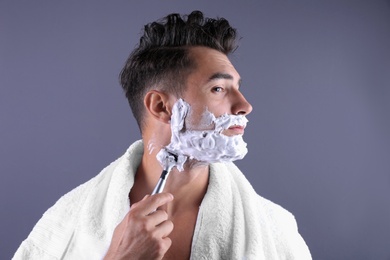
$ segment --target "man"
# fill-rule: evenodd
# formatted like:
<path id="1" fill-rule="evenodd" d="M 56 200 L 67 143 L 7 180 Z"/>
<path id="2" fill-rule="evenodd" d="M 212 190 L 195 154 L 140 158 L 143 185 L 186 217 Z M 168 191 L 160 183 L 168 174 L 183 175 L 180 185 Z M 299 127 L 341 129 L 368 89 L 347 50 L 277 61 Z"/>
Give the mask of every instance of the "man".
<path id="1" fill-rule="evenodd" d="M 236 32 L 225 19 L 205 19 L 200 11 L 196 11 L 184 18 L 177 14 L 173 14 L 158 22 L 147 24 L 138 46 L 131 54 L 121 74 L 121 82 L 142 134 L 142 140 L 132 145 L 124 155 L 106 168 L 96 177 L 65 195 L 51 208 L 47 211 L 15 254 L 14 259 L 224 259 L 311 259 L 308 248 L 298 232 L 293 216 L 281 207 L 257 195 L 240 171 L 231 161 L 245 156 L 246 146 L 242 139 L 246 122 L 245 116 L 253 110 L 240 91 L 240 76 L 226 56 L 236 49 Z M 150 195 L 159 179 L 161 171 L 171 163 L 164 192 Z"/>

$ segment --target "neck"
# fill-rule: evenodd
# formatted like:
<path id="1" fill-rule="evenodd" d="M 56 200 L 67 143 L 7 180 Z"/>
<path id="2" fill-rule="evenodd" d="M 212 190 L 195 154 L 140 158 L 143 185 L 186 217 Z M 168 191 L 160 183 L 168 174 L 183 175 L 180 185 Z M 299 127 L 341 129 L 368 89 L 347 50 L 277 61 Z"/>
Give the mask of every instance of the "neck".
<path id="1" fill-rule="evenodd" d="M 199 207 L 202 200 L 206 192 L 208 184 L 208 175 L 209 169 L 208 165 L 192 164 L 190 162 L 185 165 L 184 171 L 180 172 L 174 167 L 169 174 L 163 193 L 164 192 L 170 192 L 174 197 L 174 199 L 165 209 L 169 215 L 173 215 L 194 207 Z M 160 177 L 162 170 L 162 168 L 156 158 L 156 154 L 160 151 L 156 148 L 149 153 L 146 142 L 144 149 L 144 154 L 141 163 L 138 168 L 136 173 L 134 185 L 130 193 L 130 200 L 132 204 L 139 201 L 146 195 L 151 194 Z"/>
<path id="2" fill-rule="evenodd" d="M 209 176 L 209 166 L 198 166 L 196 167 L 186 167 L 185 171 L 179 172 L 175 167 L 171 172 L 166 184 L 164 191 L 167 192 L 172 193 L 174 197 L 174 203 L 171 203 L 167 209 L 168 213 L 171 212 L 172 216 L 176 212 L 190 208 L 195 207 L 199 207 L 202 201 L 207 189 Z"/>

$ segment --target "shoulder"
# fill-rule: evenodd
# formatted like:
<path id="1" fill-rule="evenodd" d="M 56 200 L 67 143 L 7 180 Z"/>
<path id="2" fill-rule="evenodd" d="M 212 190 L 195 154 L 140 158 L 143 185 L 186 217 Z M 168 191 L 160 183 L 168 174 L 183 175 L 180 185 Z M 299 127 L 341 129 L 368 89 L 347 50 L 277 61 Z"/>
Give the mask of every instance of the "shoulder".
<path id="1" fill-rule="evenodd" d="M 275 219 L 283 221 L 287 220 L 296 223 L 293 214 L 278 204 L 273 202 L 270 200 L 263 197 L 257 193 L 251 184 L 245 176 L 237 166 L 234 163 L 230 162 L 228 163 L 220 164 L 216 164 L 212 165 L 213 168 L 224 169 L 224 171 L 229 172 L 229 177 L 234 184 L 234 185 L 238 186 L 241 190 L 240 194 L 248 196 L 251 200 L 255 202 L 257 206 L 263 214 L 266 214 Z M 228 177 L 225 175 L 226 179 Z"/>
<path id="2" fill-rule="evenodd" d="M 114 169 L 119 162 L 121 157 L 113 162 L 103 169 L 100 173 L 89 180 L 73 189 L 58 199 L 56 203 L 43 214 L 43 216 L 50 215 L 57 215 L 62 218 L 73 217 L 71 216 L 76 215 L 79 208 L 82 207 L 83 203 L 88 196 L 91 191 L 98 189 L 98 185 L 99 186 L 110 179 Z"/>
<path id="3" fill-rule="evenodd" d="M 269 238 L 273 237 L 275 248 L 278 253 L 282 252 L 289 259 L 311 259 L 310 252 L 305 242 L 299 232 L 297 222 L 293 214 L 282 206 L 258 194 L 237 166 L 232 163 L 224 164 L 232 176 L 231 179 L 235 182 L 235 186 L 239 188 L 243 203 L 244 206 L 251 209 L 247 209 L 257 220 L 257 226 L 263 231 L 260 233 L 269 233 Z"/>
<path id="4" fill-rule="evenodd" d="M 298 235 L 298 228 L 296 220 L 294 215 L 289 211 L 280 205 L 276 203 L 257 194 L 256 198 L 258 214 L 262 214 L 269 221 L 266 221 L 276 228 L 273 228 L 279 232 L 275 232 L 284 238 L 288 238 L 294 235 Z"/>
<path id="5" fill-rule="evenodd" d="M 119 162 L 121 158 L 119 158 L 106 167 L 97 175 L 91 179 L 75 188 L 64 195 L 57 200 L 54 205 L 47 210 L 33 228 L 28 237 L 22 243 L 15 254 L 13 259 L 58 259 L 62 256 L 67 244 L 71 239 L 80 217 L 81 210 L 90 193 L 102 186 L 111 179 L 113 170 Z"/>

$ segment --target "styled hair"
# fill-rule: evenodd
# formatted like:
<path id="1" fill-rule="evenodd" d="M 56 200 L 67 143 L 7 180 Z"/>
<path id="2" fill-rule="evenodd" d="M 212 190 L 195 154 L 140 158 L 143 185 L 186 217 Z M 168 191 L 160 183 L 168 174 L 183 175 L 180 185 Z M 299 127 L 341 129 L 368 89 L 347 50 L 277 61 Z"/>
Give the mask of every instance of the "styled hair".
<path id="1" fill-rule="evenodd" d="M 154 89 L 178 96 L 183 92 L 187 77 L 196 67 L 196 63 L 190 56 L 190 48 L 196 46 L 202 46 L 211 48 L 219 51 L 227 55 L 234 51 L 237 47 L 236 38 L 236 30 L 230 26 L 229 22 L 223 18 L 211 19 L 213 18 L 205 18 L 202 12 L 194 10 L 191 14 L 183 16 L 179 14 L 171 14 L 160 20 L 145 25 L 144 30 L 139 43 L 132 52 L 127 60 L 125 65 L 120 74 L 120 82 L 125 93 L 134 116 L 142 132 L 145 109 L 143 101 L 147 92 Z"/>

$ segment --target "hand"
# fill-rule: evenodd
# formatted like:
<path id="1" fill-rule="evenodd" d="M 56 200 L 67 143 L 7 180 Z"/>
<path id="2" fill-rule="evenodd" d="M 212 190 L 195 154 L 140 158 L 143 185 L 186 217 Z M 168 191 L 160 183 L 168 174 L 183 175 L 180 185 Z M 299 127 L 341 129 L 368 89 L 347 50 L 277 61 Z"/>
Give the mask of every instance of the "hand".
<path id="1" fill-rule="evenodd" d="M 167 236 L 173 231 L 173 225 L 172 221 L 168 220 L 168 216 L 167 211 L 157 209 L 173 200 L 173 195 L 168 193 L 161 193 L 152 196 L 147 195 L 140 201 L 132 205 L 129 212 L 116 228 L 115 228 L 109 249 L 104 259 L 106 260 L 121 259 L 162 259 L 165 254 L 170 247 L 172 242 Z"/>

